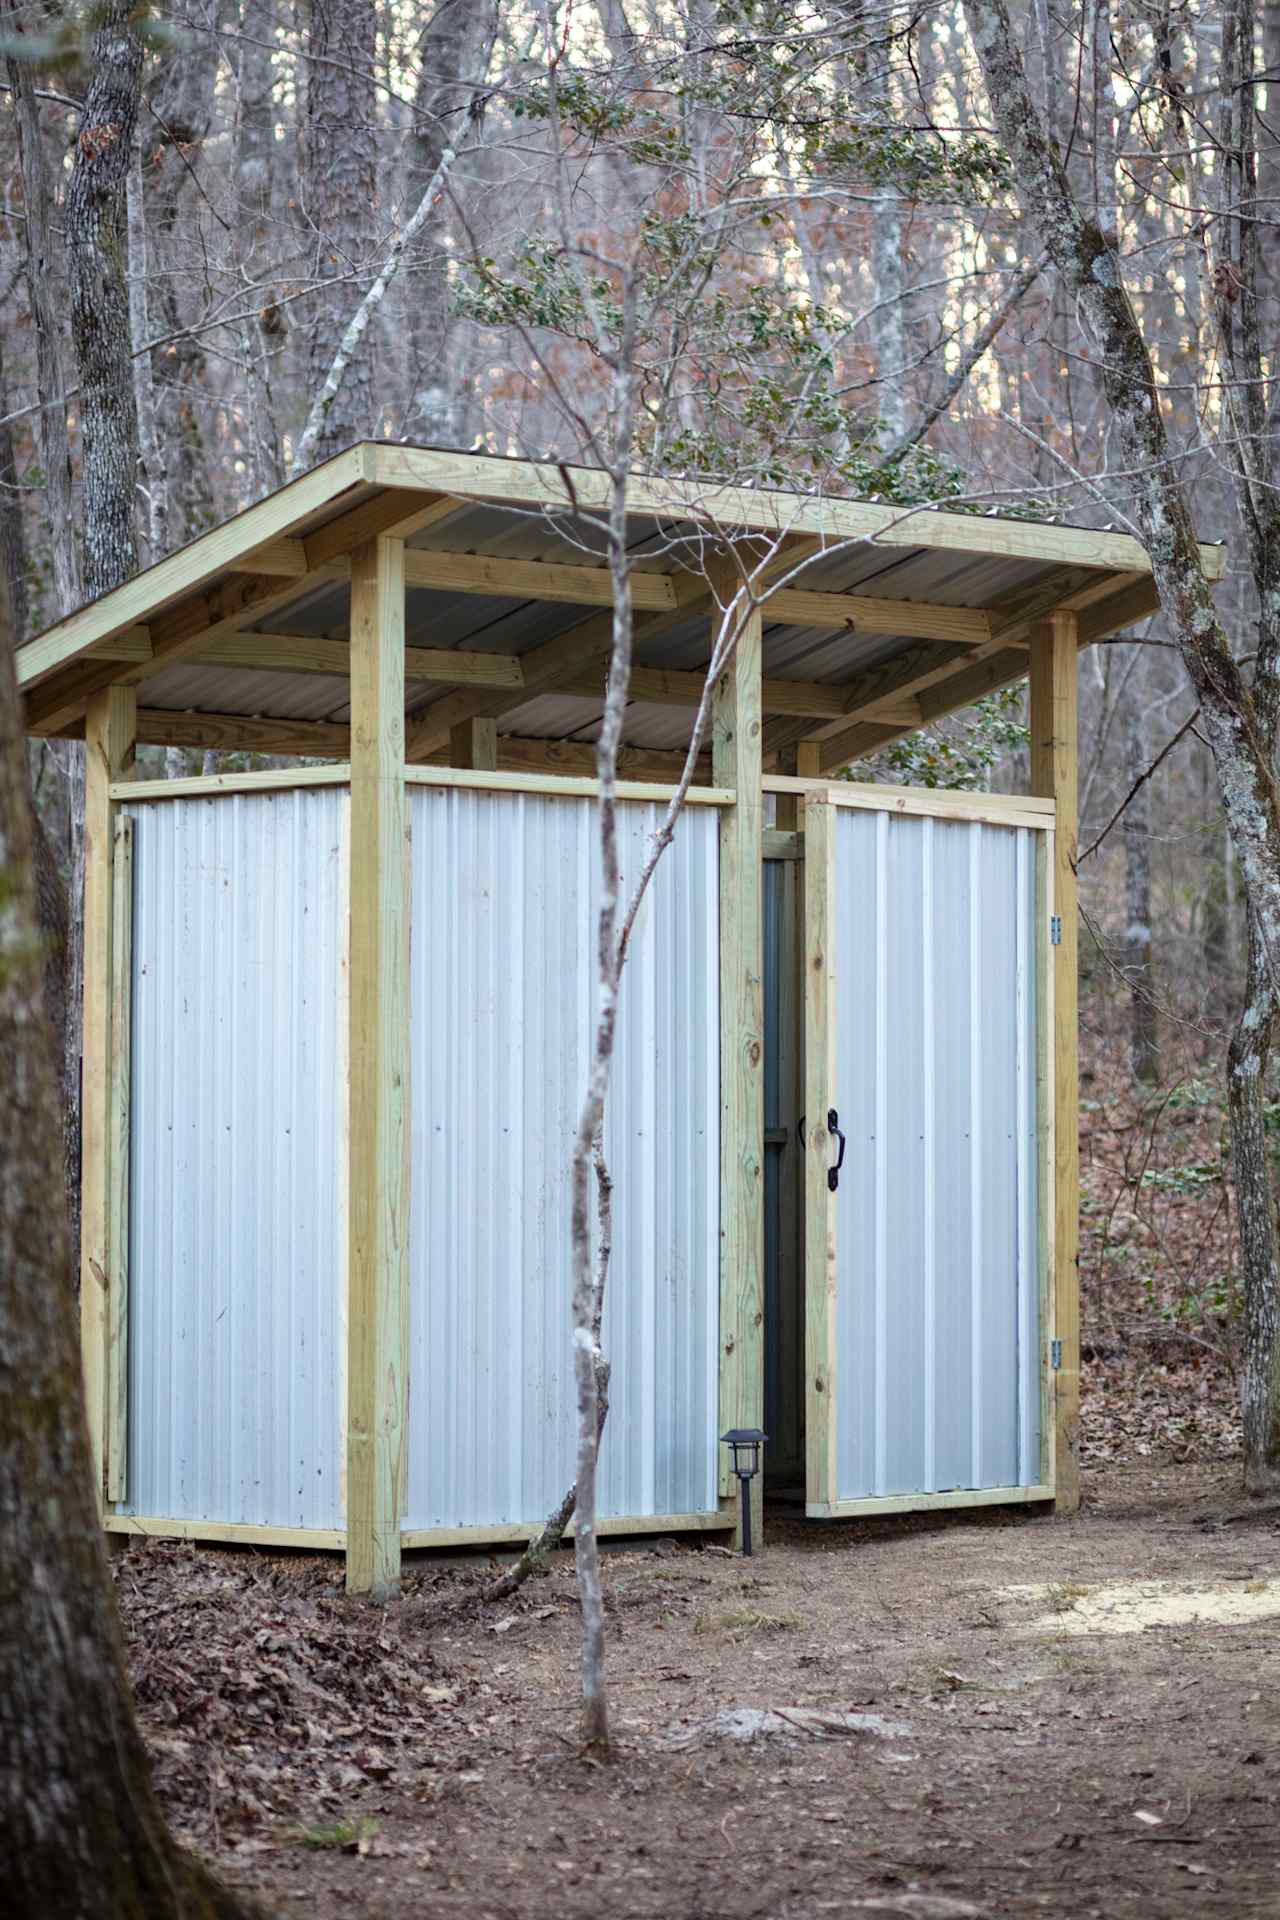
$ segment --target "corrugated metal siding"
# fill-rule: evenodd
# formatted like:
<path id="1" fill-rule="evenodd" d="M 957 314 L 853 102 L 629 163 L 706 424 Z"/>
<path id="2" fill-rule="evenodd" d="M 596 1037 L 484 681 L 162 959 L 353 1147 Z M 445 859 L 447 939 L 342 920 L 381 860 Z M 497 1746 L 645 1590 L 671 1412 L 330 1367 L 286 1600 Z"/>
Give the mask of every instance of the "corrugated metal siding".
<path id="1" fill-rule="evenodd" d="M 842 1499 L 965 1488 L 1029 1485 L 1039 1482 L 1039 1339 L 1035 1217 L 1034 836 L 1029 830 L 839 809 L 836 824 L 837 1086 L 830 1091 L 849 1144 L 836 1207 L 839 1267 L 837 1353 L 838 1496 Z"/>
<path id="2" fill-rule="evenodd" d="M 539 1521 L 572 1480 L 574 1411 L 569 1303 L 568 1167 L 591 1041 L 596 900 L 593 808 L 584 800 L 418 788 L 412 790 L 412 1292 L 407 1527 Z M 684 815 L 642 910 L 623 983 L 606 1145 L 615 1181 L 615 1237 L 604 1333 L 614 1372 L 602 1461 L 601 1512 L 637 1514 L 707 1510 L 715 1505 L 719 1151 L 717 814 L 699 807 Z M 660 813 L 651 803 L 621 808 L 623 871 L 634 875 Z"/>
<path id="3" fill-rule="evenodd" d="M 340 1292 L 343 1252 L 338 1193 L 345 1036 L 340 990 L 341 851 L 348 798 L 343 790 L 324 788 L 134 805 L 134 886 L 128 1509 L 141 1515 L 307 1527 L 340 1527 Z"/>

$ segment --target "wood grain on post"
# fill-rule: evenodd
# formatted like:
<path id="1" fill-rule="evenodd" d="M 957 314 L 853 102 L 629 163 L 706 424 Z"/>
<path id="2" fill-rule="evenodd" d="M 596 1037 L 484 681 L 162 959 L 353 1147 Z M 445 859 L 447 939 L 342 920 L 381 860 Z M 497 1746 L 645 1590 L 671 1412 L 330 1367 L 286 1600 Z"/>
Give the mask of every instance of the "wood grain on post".
<path id="1" fill-rule="evenodd" d="M 1059 1511 L 1074 1512 L 1080 1503 L 1079 1440 L 1080 1380 L 1078 1074 L 1078 912 L 1077 891 L 1078 777 L 1077 614 L 1060 612 L 1032 630 L 1030 654 L 1031 793 L 1055 801 L 1053 912 L 1060 923 L 1060 943 L 1053 949 L 1054 1119 L 1054 1333 L 1061 1346 L 1055 1383 L 1055 1500 Z"/>
<path id="2" fill-rule="evenodd" d="M 113 686 L 91 696 L 85 715 L 85 866 L 83 939 L 82 1128 L 80 1308 L 84 1387 L 95 1487 L 100 1512 L 105 1511 L 109 1406 L 109 1339 L 113 1261 L 110 1231 L 111 1176 L 110 1172 L 112 1044 L 111 1040 L 114 830 L 115 805 L 109 795 L 112 782 L 126 776 L 134 759 L 136 700 L 132 689 Z"/>
<path id="3" fill-rule="evenodd" d="M 747 614 L 733 660 L 717 684 L 714 695 L 712 769 L 714 785 L 733 789 L 736 803 L 721 814 L 719 850 L 721 1082 L 720 1323 L 720 1429 L 761 1426 L 763 1415 L 763 1196 L 764 1125 L 763 1064 L 762 620 L 758 610 Z M 737 1496 L 730 1486 L 726 1450 L 721 1449 L 719 1485 L 723 1512 L 737 1514 Z M 763 1475 L 753 1480 L 753 1528 L 757 1541 L 762 1538 Z"/>
<path id="4" fill-rule="evenodd" d="M 382 1596 L 397 1586 L 400 1567 L 400 1508 L 407 1420 L 409 1160 L 408 1070 L 404 1041 L 409 1026 L 407 808 L 404 769 L 404 545 L 400 539 L 382 535 L 352 553 L 351 636 L 351 802 L 349 842 L 350 955 L 347 1204 L 348 1238 L 347 1589 Z"/>

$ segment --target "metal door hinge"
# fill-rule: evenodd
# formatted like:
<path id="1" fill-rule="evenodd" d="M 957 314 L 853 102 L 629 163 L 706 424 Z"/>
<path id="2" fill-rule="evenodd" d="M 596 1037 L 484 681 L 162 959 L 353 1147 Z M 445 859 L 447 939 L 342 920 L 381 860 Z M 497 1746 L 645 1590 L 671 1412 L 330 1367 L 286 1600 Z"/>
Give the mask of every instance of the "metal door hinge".
<path id="1" fill-rule="evenodd" d="M 1050 1349 L 1051 1366 L 1054 1371 L 1060 1370 L 1062 1359 L 1062 1343 L 1060 1339 L 1052 1339 Z"/>
<path id="2" fill-rule="evenodd" d="M 1057 946 L 1061 944 L 1061 938 L 1062 924 L 1060 916 L 1053 914 L 1050 918 L 1050 945 Z"/>

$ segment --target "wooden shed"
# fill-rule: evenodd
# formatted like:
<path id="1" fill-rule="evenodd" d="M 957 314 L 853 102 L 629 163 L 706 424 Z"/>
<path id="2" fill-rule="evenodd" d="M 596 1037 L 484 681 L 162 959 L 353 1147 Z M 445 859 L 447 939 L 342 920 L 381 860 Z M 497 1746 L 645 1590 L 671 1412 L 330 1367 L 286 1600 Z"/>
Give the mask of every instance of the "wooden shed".
<path id="1" fill-rule="evenodd" d="M 28 731 L 87 741 L 81 1311 L 87 1400 L 105 1527 L 118 1532 L 343 1548 L 353 1590 L 386 1589 L 405 1547 L 527 1538 L 572 1475 L 566 1170 L 591 1023 L 591 795 L 612 598 L 598 522 L 603 476 L 489 457 L 367 443 L 338 456 L 21 648 Z M 641 920 L 627 981 L 608 1134 L 619 1205 L 607 1332 L 616 1377 L 602 1463 L 603 1532 L 733 1529 L 738 1517 L 720 1433 L 765 1424 L 774 1483 L 797 1488 L 814 1518 L 916 1507 L 1077 1499 L 1076 661 L 1078 649 L 1152 613 L 1148 558 L 1127 535 L 638 478 L 631 491 L 637 662 L 622 758 L 624 864 L 633 871 L 682 762 L 712 640 L 711 553 L 778 539 L 772 591 L 715 691 L 714 740 Z M 831 778 L 849 759 L 1030 674 L 1031 794 L 1003 798 L 857 786 Z M 140 742 L 329 759 L 330 765 L 159 782 L 134 777 Z"/>

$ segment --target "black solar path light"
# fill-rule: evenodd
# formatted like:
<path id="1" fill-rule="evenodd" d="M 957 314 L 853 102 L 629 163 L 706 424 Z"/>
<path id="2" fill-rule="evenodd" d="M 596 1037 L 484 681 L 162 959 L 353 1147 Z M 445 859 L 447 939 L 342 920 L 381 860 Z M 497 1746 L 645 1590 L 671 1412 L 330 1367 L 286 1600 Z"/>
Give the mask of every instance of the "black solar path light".
<path id="1" fill-rule="evenodd" d="M 732 1469 L 740 1481 L 742 1524 L 742 1552 L 744 1556 L 752 1556 L 751 1507 L 750 1483 L 759 1469 L 761 1450 L 768 1437 L 764 1432 L 758 1429 L 732 1429 L 722 1436 L 722 1442 L 730 1447 L 732 1455 Z"/>

